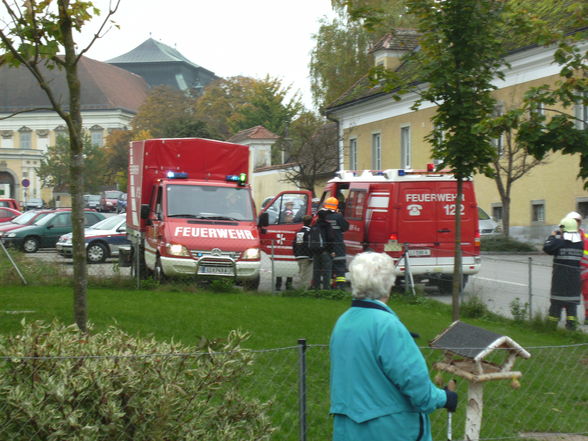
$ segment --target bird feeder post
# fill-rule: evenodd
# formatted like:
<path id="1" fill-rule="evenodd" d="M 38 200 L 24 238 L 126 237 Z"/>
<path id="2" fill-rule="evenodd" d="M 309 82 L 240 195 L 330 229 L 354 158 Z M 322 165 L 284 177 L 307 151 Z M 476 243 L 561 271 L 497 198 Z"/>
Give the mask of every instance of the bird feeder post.
<path id="1" fill-rule="evenodd" d="M 462 377 L 468 381 L 466 412 L 465 441 L 479 441 L 482 422 L 483 408 L 483 384 L 487 381 L 506 379 L 511 379 L 513 389 L 520 386 L 517 379 L 523 376 L 521 372 L 511 370 L 517 357 L 529 358 L 530 354 L 510 338 L 459 321 L 455 321 L 429 344 L 433 348 L 443 350 L 444 354 L 443 360 L 434 364 L 435 369 L 453 374 Z M 495 350 L 506 350 L 507 354 L 501 366 L 483 359 Z"/>
<path id="2" fill-rule="evenodd" d="M 467 405 L 466 414 L 465 437 L 465 441 L 478 441 L 480 433 L 482 420 L 483 408 L 483 383 L 468 381 Z"/>

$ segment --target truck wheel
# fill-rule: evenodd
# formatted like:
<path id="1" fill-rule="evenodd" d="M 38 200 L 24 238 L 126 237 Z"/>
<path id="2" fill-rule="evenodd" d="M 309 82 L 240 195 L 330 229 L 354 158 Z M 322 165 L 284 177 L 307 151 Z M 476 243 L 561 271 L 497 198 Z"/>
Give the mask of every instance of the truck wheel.
<path id="1" fill-rule="evenodd" d="M 88 263 L 96 263 L 94 264 L 102 263 L 107 259 L 108 251 L 104 245 L 98 242 L 96 242 L 91 244 L 87 248 L 86 255 L 87 253 L 87 259 Z"/>
<path id="2" fill-rule="evenodd" d="M 242 283 L 243 288 L 247 291 L 257 291 L 259 287 L 260 281 L 260 277 L 258 276 L 257 278 L 248 280 L 244 280 Z"/>
<path id="3" fill-rule="evenodd" d="M 23 243 L 23 251 L 26 253 L 34 253 L 38 251 L 40 246 L 40 243 L 38 238 L 32 237 L 26 237 Z"/>

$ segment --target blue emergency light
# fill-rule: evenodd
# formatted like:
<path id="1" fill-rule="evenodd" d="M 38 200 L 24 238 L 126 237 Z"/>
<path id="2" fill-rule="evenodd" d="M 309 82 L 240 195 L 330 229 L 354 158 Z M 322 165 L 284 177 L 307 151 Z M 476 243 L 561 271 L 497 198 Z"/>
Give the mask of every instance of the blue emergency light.
<path id="1" fill-rule="evenodd" d="M 166 175 L 168 179 L 186 179 L 188 178 L 188 174 L 185 172 L 178 172 L 168 171 Z"/>
<path id="2" fill-rule="evenodd" d="M 399 169 L 398 172 L 398 176 L 405 176 L 406 173 L 404 169 Z"/>
<path id="3" fill-rule="evenodd" d="M 238 175 L 227 175 L 226 177 L 226 181 L 231 182 L 235 182 L 239 184 L 239 185 L 243 185 L 246 183 L 247 179 L 247 175 L 246 173 L 242 173 Z"/>

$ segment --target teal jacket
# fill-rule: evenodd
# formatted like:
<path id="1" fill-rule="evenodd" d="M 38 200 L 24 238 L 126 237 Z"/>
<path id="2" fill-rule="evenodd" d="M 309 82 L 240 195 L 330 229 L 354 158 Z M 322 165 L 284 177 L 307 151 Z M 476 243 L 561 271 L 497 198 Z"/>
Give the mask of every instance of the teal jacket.
<path id="1" fill-rule="evenodd" d="M 370 300 L 363 300 L 383 306 L 385 310 L 357 307 L 352 307 L 339 318 L 332 333 L 330 341 L 330 383 L 331 413 L 345 415 L 357 423 L 361 423 L 382 416 L 405 412 L 427 414 L 436 409 L 444 407 L 446 403 L 446 392 L 432 384 L 425 360 L 409 332 L 392 310 L 381 302 Z M 396 430 L 404 430 L 401 426 Z"/>

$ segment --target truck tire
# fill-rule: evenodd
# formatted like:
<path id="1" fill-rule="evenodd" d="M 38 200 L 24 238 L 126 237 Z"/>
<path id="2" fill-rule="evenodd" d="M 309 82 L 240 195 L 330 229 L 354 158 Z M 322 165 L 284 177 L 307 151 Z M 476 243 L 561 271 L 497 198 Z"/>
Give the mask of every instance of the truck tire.
<path id="1" fill-rule="evenodd" d="M 40 246 L 40 242 L 38 238 L 30 236 L 31 237 L 26 237 L 23 243 L 23 251 L 26 253 L 35 253 L 39 250 Z"/>
<path id="2" fill-rule="evenodd" d="M 88 245 L 86 252 L 87 258 L 88 263 L 94 263 L 96 264 L 103 263 L 106 259 L 108 255 L 108 250 L 105 245 L 99 242 L 95 242 Z"/>

